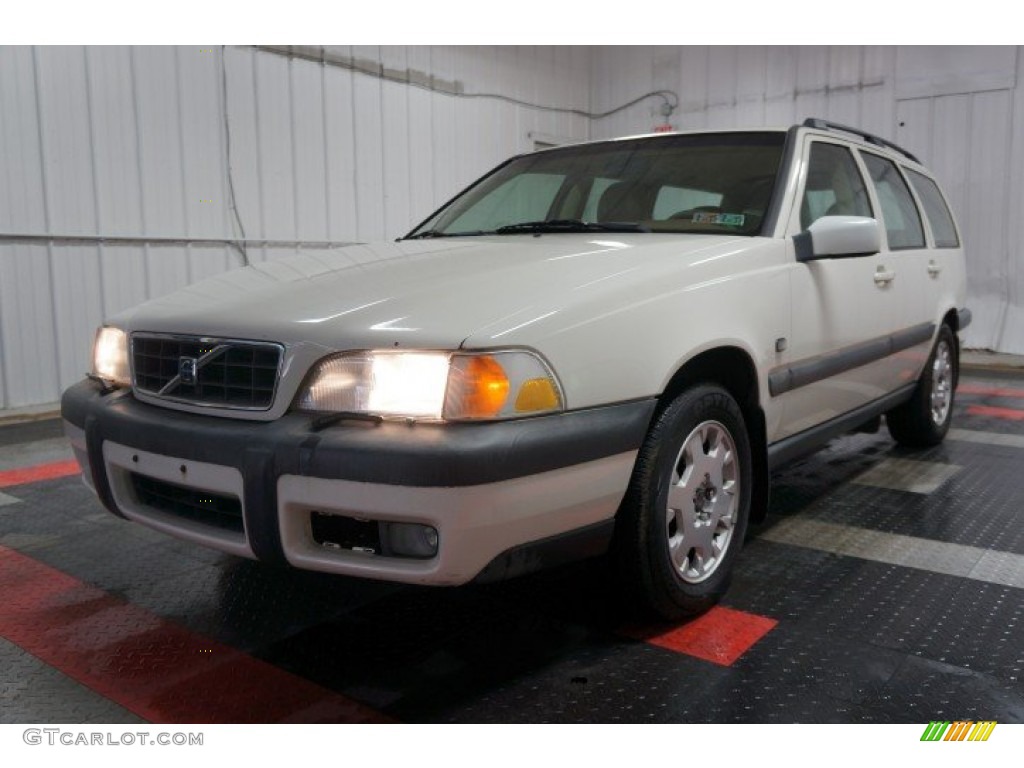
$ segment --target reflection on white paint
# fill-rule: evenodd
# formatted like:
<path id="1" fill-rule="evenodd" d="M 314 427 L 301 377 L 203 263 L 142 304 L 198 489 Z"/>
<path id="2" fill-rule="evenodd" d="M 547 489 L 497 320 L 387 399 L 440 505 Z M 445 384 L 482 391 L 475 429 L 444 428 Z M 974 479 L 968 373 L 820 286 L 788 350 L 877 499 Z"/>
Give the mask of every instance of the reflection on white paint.
<path id="1" fill-rule="evenodd" d="M 574 290 L 579 290 L 602 282 L 637 270 L 639 267 L 630 267 L 632 268 L 609 274 L 574 287 Z"/>
<path id="2" fill-rule="evenodd" d="M 407 319 L 407 317 L 400 317 L 394 319 L 375 324 L 370 326 L 370 330 L 377 331 L 388 331 L 413 332 L 421 330 L 420 328 L 399 326 L 400 325 L 395 325 Z"/>
<path id="3" fill-rule="evenodd" d="M 628 244 L 617 241 L 592 240 L 588 243 L 594 245 L 603 246 L 595 250 L 567 254 L 550 258 L 548 261 L 553 261 L 579 257 L 579 256 L 592 255 L 612 252 L 623 249 L 630 248 Z"/>
<path id="4" fill-rule="evenodd" d="M 540 321 L 557 313 L 557 311 L 551 311 L 520 324 L 491 336 L 492 340 L 513 332 L 527 326 Z"/>
<path id="5" fill-rule="evenodd" d="M 303 323 L 320 323 L 328 321 L 381 304 L 390 299 L 382 299 L 377 301 L 372 302 L 362 305 L 337 313 L 325 317 L 304 319 L 296 322 Z"/>

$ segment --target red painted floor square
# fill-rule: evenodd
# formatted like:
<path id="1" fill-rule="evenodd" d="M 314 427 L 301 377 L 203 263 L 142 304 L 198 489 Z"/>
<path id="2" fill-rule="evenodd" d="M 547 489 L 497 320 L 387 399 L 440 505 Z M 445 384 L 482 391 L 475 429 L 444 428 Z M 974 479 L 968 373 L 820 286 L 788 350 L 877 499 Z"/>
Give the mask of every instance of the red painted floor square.
<path id="1" fill-rule="evenodd" d="M 693 656 L 724 666 L 730 666 L 778 624 L 777 620 L 720 606 L 714 608 L 697 618 L 681 625 L 670 627 L 664 625 L 647 627 L 633 627 L 623 630 L 622 634 L 668 650 Z"/>
<path id="2" fill-rule="evenodd" d="M 77 462 L 73 460 L 55 462 L 10 470 L 0 471 L 0 488 L 14 486 L 72 475 L 80 473 L 80 468 Z"/>
<path id="3" fill-rule="evenodd" d="M 967 414 L 1005 419 L 1010 420 L 1024 420 L 1024 410 L 996 407 L 981 405 L 972 405 L 967 408 Z"/>
<path id="4" fill-rule="evenodd" d="M 152 723 L 389 722 L 390 718 L 364 705 L 233 648 L 196 633 L 13 550 L 0 546 L 0 584 L 4 584 L 4 600 L 0 601 L 0 636 L 71 678 Z"/>

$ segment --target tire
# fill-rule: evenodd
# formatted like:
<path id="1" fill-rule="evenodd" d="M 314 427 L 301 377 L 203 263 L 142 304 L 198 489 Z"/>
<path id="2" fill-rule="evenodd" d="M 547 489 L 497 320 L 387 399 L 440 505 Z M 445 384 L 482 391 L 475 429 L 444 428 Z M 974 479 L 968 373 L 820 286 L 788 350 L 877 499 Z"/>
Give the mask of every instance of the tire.
<path id="1" fill-rule="evenodd" d="M 750 513 L 753 478 L 751 448 L 742 412 L 729 393 L 715 385 L 698 385 L 678 396 L 655 420 L 639 452 L 633 475 L 617 518 L 614 550 L 618 574 L 632 598 L 664 619 L 674 620 L 702 613 L 717 603 L 728 588 L 732 566 L 744 540 Z"/>
<path id="2" fill-rule="evenodd" d="M 934 346 L 913 394 L 910 400 L 886 414 L 887 427 L 892 438 L 902 445 L 915 448 L 929 447 L 941 443 L 950 427 L 958 372 L 957 342 L 952 329 L 944 323 L 940 329 Z"/>

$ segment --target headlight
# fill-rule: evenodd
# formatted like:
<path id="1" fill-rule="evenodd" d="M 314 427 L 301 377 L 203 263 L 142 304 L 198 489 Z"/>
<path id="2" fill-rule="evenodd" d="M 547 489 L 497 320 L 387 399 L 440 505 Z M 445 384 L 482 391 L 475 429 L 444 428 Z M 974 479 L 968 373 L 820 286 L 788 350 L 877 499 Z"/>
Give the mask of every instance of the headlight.
<path id="1" fill-rule="evenodd" d="M 127 335 L 120 329 L 112 327 L 102 327 L 97 331 L 93 351 L 93 374 L 108 382 L 126 387 L 130 382 L 127 346 Z"/>
<path id="2" fill-rule="evenodd" d="M 562 410 L 563 402 L 560 388 L 553 374 L 539 357 L 527 351 L 512 350 L 478 353 L 372 351 L 341 354 L 321 361 L 313 370 L 298 399 L 299 410 L 318 412 L 351 412 L 430 420 L 470 420 L 511 418 Z"/>

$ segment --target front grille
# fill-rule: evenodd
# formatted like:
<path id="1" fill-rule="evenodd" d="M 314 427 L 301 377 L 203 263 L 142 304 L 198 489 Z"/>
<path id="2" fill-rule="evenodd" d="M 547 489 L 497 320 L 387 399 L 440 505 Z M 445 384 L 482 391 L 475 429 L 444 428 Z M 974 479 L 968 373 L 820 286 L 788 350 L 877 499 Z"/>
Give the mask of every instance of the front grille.
<path id="1" fill-rule="evenodd" d="M 176 485 L 135 473 L 131 473 L 131 482 L 138 501 L 143 505 L 179 518 L 224 530 L 239 533 L 244 533 L 241 501 L 236 497 L 212 493 Z"/>
<path id="2" fill-rule="evenodd" d="M 283 348 L 277 344 L 214 339 L 208 339 L 132 334 L 132 358 L 135 389 L 148 395 L 200 405 L 239 409 L 268 409 L 273 403 Z"/>

